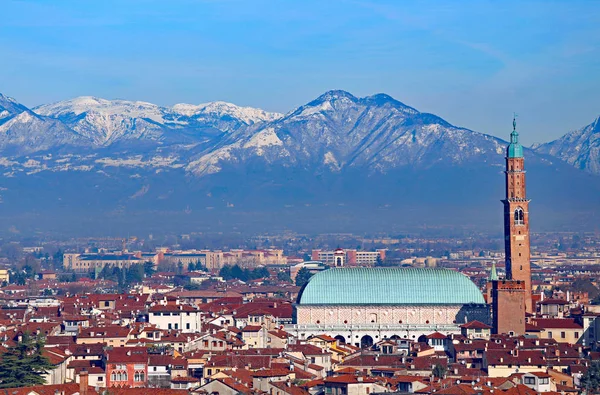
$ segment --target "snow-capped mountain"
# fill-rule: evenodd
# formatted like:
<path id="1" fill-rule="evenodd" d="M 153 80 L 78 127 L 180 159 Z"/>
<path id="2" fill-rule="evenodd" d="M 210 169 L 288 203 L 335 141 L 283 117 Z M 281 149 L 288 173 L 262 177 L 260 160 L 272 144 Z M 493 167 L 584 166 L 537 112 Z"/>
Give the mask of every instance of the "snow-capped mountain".
<path id="1" fill-rule="evenodd" d="M 240 120 L 246 124 L 250 125 L 261 122 L 268 122 L 282 117 L 282 114 L 278 113 L 263 111 L 265 110 L 249 107 L 240 107 L 233 104 L 221 101 L 216 101 L 197 105 L 181 103 L 173 106 L 172 111 L 181 115 L 193 118 L 224 118 L 228 117 Z"/>
<path id="2" fill-rule="evenodd" d="M 138 101 L 110 100 L 92 97 L 80 97 L 34 108 L 37 114 L 60 120 L 66 125 L 89 139 L 97 146 L 108 146 L 117 142 L 143 140 L 149 140 L 164 143 L 176 143 L 193 142 L 194 137 L 201 138 L 203 134 L 214 135 L 229 132 L 260 122 L 269 121 L 278 118 L 279 114 L 269 113 L 259 109 L 239 107 L 229 103 L 221 102 L 208 103 L 199 105 L 177 104 L 173 108 L 163 107 L 150 103 Z"/>
<path id="3" fill-rule="evenodd" d="M 534 148 L 536 152 L 552 155 L 576 167 L 590 172 L 594 174 L 600 174 L 600 116 L 590 124 L 580 129 L 570 132 L 558 139 L 544 144 L 538 145 Z"/>
<path id="4" fill-rule="evenodd" d="M 91 221 L 83 231 L 101 231 L 138 225 L 142 232 L 188 229 L 191 224 L 219 224 L 226 228 L 264 225 L 265 231 L 286 217 L 286 224 L 303 224 L 308 232 L 332 223 L 331 231 L 389 228 L 410 221 L 416 227 L 424 224 L 461 225 L 466 223 L 502 220 L 497 205 L 503 193 L 504 140 L 453 125 L 432 114 L 423 113 L 384 94 L 358 98 L 345 91 L 330 91 L 284 115 L 222 102 L 195 105 L 183 104 L 165 108 L 151 103 L 83 97 L 29 109 L 12 99 L 0 95 L 0 233 L 5 223 L 19 227 L 28 219 L 36 232 L 45 220 L 51 226 L 66 222 L 67 228 L 87 217 Z M 593 157 L 598 164 L 598 121 L 555 142 L 525 151 L 529 180 L 528 191 L 535 200 L 536 217 L 561 226 L 594 224 L 600 192 L 600 178 L 544 154 L 560 155 L 562 151 L 574 153 L 563 160 L 594 172 Z M 556 211 L 556 202 L 569 199 L 569 209 Z M 568 159 L 578 153 L 584 159 Z"/>
<path id="5" fill-rule="evenodd" d="M 258 158 L 269 164 L 340 171 L 345 168 L 361 168 L 368 172 L 384 173 L 392 169 L 404 166 L 430 167 L 438 163 L 450 165 L 474 161 L 501 160 L 505 143 L 500 139 L 454 126 L 434 115 L 422 113 L 384 94 L 358 98 L 345 91 L 329 91 L 313 101 L 270 123 L 232 135 L 217 149 L 194 159 L 187 168 L 196 175 L 217 173 L 226 163 L 240 163 Z"/>
<path id="6" fill-rule="evenodd" d="M 38 115 L 12 98 L 0 94 L 0 152 L 9 153 L 15 155 L 21 155 L 70 145 L 75 146 L 86 145 L 87 139 L 69 128 L 59 121 Z"/>

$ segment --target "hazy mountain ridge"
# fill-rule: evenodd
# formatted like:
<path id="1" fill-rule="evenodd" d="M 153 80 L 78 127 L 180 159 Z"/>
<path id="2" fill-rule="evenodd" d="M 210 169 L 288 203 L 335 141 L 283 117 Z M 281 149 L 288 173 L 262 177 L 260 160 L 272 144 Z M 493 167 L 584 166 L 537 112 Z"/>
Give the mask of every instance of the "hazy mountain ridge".
<path id="1" fill-rule="evenodd" d="M 600 174 L 600 117 L 598 117 L 592 123 L 574 131 L 568 133 L 556 140 L 533 147 L 536 152 L 554 156 L 580 169 L 588 171 L 594 174 Z"/>
<path id="2" fill-rule="evenodd" d="M 140 101 L 110 100 L 87 96 L 36 107 L 32 110 L 5 96 L 0 96 L 0 153 L 14 162 L 21 155 L 50 154 L 60 161 L 60 167 L 48 163 L 44 170 L 58 169 L 64 171 L 66 162 L 80 169 L 101 165 L 143 167 L 146 163 L 150 169 L 160 163 L 168 167 L 181 168 L 198 177 L 217 173 L 224 167 L 241 166 L 250 161 L 270 166 L 296 167 L 307 170 L 340 172 L 347 168 L 363 169 L 369 173 L 385 173 L 400 167 L 428 167 L 436 164 L 459 165 L 471 162 L 501 164 L 506 141 L 453 125 L 433 114 L 423 113 L 384 94 L 358 98 L 345 91 L 328 92 L 285 115 L 223 102 L 214 102 L 197 105 L 177 104 L 170 108 Z M 597 121 L 558 140 L 535 147 L 536 152 L 557 157 L 579 168 L 600 174 L 599 126 Z M 88 161 L 90 153 L 95 157 L 93 162 Z"/>
<path id="3" fill-rule="evenodd" d="M 109 100 L 92 97 L 82 97 L 37 107 L 32 111 L 12 100 L 5 100 L 8 114 L 0 127 L 6 130 L 0 149 L 9 155 L 3 163 L 11 163 L 13 171 L 29 173 L 39 171 L 87 171 L 109 167 L 184 169 L 195 176 L 204 176 L 217 173 L 224 167 L 242 166 L 250 162 L 267 166 L 295 167 L 309 171 L 325 171 L 340 172 L 347 168 L 363 169 L 369 173 L 384 173 L 402 166 L 428 167 L 436 163 L 459 164 L 472 161 L 500 163 L 505 142 L 493 137 L 454 126 L 435 115 L 422 113 L 382 93 L 360 99 L 345 91 L 330 91 L 285 115 L 220 102 L 197 105 L 179 104 L 169 108 L 141 101 Z M 24 154 L 28 155 L 27 161 L 18 158 Z"/>
<path id="4" fill-rule="evenodd" d="M 147 103 L 84 97 L 37 107 L 35 112 L 1 95 L 0 101 L 0 218 L 17 226 L 29 220 L 33 227 L 50 226 L 68 220 L 67 228 L 87 217 L 98 231 L 117 223 L 134 226 L 178 229 L 186 225 L 235 227 L 281 226 L 281 218 L 310 230 L 325 224 L 334 232 L 352 227 L 392 227 L 400 225 L 487 223 L 502 218 L 497 205 L 503 194 L 503 170 L 506 141 L 454 125 L 432 114 L 422 113 L 384 94 L 358 98 L 345 91 L 330 91 L 284 115 L 218 102 L 199 105 L 179 104 L 169 108 Z M 600 177 L 590 175 L 546 154 L 525 149 L 530 193 L 545 222 L 568 227 L 576 217 L 578 226 L 588 222 L 594 227 L 600 191 Z M 572 203 L 567 210 L 556 212 L 556 202 L 569 198 Z"/>

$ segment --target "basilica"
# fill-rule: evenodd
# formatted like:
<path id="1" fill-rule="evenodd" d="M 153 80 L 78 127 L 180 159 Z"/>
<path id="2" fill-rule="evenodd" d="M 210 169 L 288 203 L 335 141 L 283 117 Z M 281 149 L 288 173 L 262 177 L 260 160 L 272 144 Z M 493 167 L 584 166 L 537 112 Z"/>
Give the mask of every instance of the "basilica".
<path id="1" fill-rule="evenodd" d="M 386 338 L 418 339 L 421 335 L 427 335 L 437 331 L 444 333 L 460 333 L 460 325 L 473 320 L 489 322 L 489 310 L 479 289 L 471 280 L 462 274 L 449 269 L 411 268 L 342 267 L 329 269 L 314 275 L 298 297 L 295 313 L 295 324 L 286 328 L 302 340 L 312 335 L 327 333 L 343 342 L 364 347 Z"/>

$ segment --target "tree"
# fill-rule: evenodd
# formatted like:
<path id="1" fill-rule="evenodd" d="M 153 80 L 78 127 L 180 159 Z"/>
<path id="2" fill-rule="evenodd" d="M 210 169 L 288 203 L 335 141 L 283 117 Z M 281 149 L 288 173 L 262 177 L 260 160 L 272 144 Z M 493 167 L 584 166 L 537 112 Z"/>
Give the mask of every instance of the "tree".
<path id="1" fill-rule="evenodd" d="M 593 362 L 581 379 L 581 387 L 586 389 L 586 393 L 596 393 L 600 388 L 600 362 Z"/>
<path id="2" fill-rule="evenodd" d="M 253 279 L 266 278 L 270 277 L 270 273 L 267 268 L 263 267 L 258 267 L 260 268 L 256 268 L 249 273 L 249 279 Z"/>
<path id="3" fill-rule="evenodd" d="M 231 269 L 231 277 L 234 278 L 239 279 L 243 281 L 247 281 L 248 279 L 248 273 L 238 265 L 236 263 Z"/>
<path id="4" fill-rule="evenodd" d="M 140 264 L 134 264 L 129 267 L 126 271 L 125 276 L 125 284 L 130 285 L 136 283 L 140 283 L 143 281 L 144 273 L 144 266 Z"/>
<path id="5" fill-rule="evenodd" d="M 27 332 L 22 335 L 21 340 L 15 345 L 8 348 L 6 352 L 0 357 L 0 388 L 10 388 L 45 384 L 45 380 L 44 375 L 54 367 L 46 357 L 42 355 L 44 343 L 42 337 L 31 337 Z"/>
<path id="6" fill-rule="evenodd" d="M 146 277 L 151 277 L 155 271 L 153 262 L 149 261 L 148 261 L 144 263 L 144 273 Z"/>
<path id="7" fill-rule="evenodd" d="M 305 267 L 304 267 L 300 269 L 300 270 L 297 274 L 295 282 L 296 286 L 302 287 L 303 286 L 309 281 L 312 276 L 312 273 Z"/>
<path id="8" fill-rule="evenodd" d="M 442 365 L 438 363 L 433 368 L 432 372 L 433 376 L 439 379 L 444 378 L 446 374 L 446 368 Z"/>
<path id="9" fill-rule="evenodd" d="M 286 282 L 292 282 L 289 273 L 286 271 L 279 271 L 277 274 L 277 278 L 279 281 Z"/>
<path id="10" fill-rule="evenodd" d="M 228 280 L 232 278 L 231 275 L 231 266 L 227 265 L 225 265 L 220 269 L 219 274 L 223 279 Z"/>

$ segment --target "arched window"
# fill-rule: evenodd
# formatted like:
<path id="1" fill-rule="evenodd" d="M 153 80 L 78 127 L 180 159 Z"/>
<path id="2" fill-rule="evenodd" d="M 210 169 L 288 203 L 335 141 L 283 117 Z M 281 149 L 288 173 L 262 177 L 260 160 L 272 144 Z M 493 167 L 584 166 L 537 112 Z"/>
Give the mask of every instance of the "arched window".
<path id="1" fill-rule="evenodd" d="M 515 210 L 514 215 L 514 221 L 515 225 L 524 225 L 524 212 L 522 208 L 520 207 L 519 207 Z"/>

